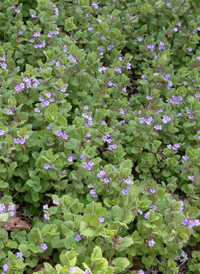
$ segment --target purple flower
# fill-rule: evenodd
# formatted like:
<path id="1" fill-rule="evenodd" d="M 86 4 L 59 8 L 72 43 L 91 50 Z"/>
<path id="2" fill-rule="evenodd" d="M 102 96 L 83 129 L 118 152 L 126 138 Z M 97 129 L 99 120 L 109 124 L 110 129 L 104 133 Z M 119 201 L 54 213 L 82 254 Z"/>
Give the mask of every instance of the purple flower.
<path id="1" fill-rule="evenodd" d="M 156 211 L 157 210 L 157 206 L 156 205 L 152 205 L 150 208 L 152 209 L 150 210 Z"/>
<path id="2" fill-rule="evenodd" d="M 183 160 L 186 161 L 188 160 L 188 157 L 186 156 L 182 156 Z"/>
<path id="3" fill-rule="evenodd" d="M 16 92 L 21 92 L 22 90 L 22 88 L 21 87 L 17 85 L 14 89 Z"/>
<path id="4" fill-rule="evenodd" d="M 7 65 L 6 63 L 0 63 L 1 68 L 4 69 L 8 66 Z"/>
<path id="5" fill-rule="evenodd" d="M 56 61 L 56 66 L 59 67 L 61 66 L 61 62 L 59 60 L 57 63 Z"/>
<path id="6" fill-rule="evenodd" d="M 76 273 L 77 271 L 74 267 L 70 267 L 70 273 Z"/>
<path id="7" fill-rule="evenodd" d="M 71 162 L 75 160 L 77 158 L 73 155 L 71 155 L 68 157 L 68 161 Z"/>
<path id="8" fill-rule="evenodd" d="M 95 189 L 91 189 L 93 190 L 90 190 L 90 194 L 91 194 L 93 198 L 97 198 L 99 196 L 96 194 L 96 190 Z"/>
<path id="9" fill-rule="evenodd" d="M 165 124 L 169 123 L 170 120 L 171 122 L 171 118 L 169 116 L 165 115 L 164 115 L 162 119 L 160 120 Z"/>
<path id="10" fill-rule="evenodd" d="M 93 165 L 94 165 L 94 162 L 90 161 L 91 162 L 86 163 L 88 162 L 84 162 L 82 163 L 82 167 L 86 169 L 91 170 Z"/>
<path id="11" fill-rule="evenodd" d="M 131 185 L 127 185 L 124 189 L 121 190 L 123 191 L 121 191 L 123 195 L 127 195 L 127 194 L 129 190 L 132 186 Z"/>
<path id="12" fill-rule="evenodd" d="M 157 130 L 162 130 L 162 125 L 156 125 L 153 127 Z"/>
<path id="13" fill-rule="evenodd" d="M 147 96 L 146 98 L 147 100 L 151 100 L 153 98 L 151 96 Z"/>
<path id="14" fill-rule="evenodd" d="M 62 136 L 61 137 L 66 140 L 67 140 L 69 136 L 66 134 L 62 134 Z"/>
<path id="15" fill-rule="evenodd" d="M 200 56 L 197 56 L 196 59 L 200 61 Z"/>
<path id="16" fill-rule="evenodd" d="M 147 78 L 145 74 L 144 73 L 141 77 L 142 79 L 146 79 Z"/>
<path id="17" fill-rule="evenodd" d="M 142 270 L 140 270 L 136 273 L 139 274 L 144 274 L 146 273 Z"/>
<path id="18" fill-rule="evenodd" d="M 180 211 L 182 211 L 184 206 L 184 202 L 181 200 L 177 202 L 180 204 L 181 204 L 179 208 L 177 209 Z"/>
<path id="19" fill-rule="evenodd" d="M 128 62 L 126 65 L 126 67 L 129 71 L 131 68 L 131 63 Z"/>
<path id="20" fill-rule="evenodd" d="M 44 219 L 49 220 L 50 218 L 49 214 L 44 214 Z"/>
<path id="21" fill-rule="evenodd" d="M 115 70 L 115 71 L 121 74 L 122 70 L 121 72 L 121 68 L 117 67 L 113 69 Z"/>
<path id="22" fill-rule="evenodd" d="M 113 46 L 112 44 L 108 46 L 107 49 L 109 52 L 113 47 L 114 49 L 114 44 Z"/>
<path id="23" fill-rule="evenodd" d="M 6 210 L 6 208 L 4 204 L 0 204 L 0 213 L 4 213 Z"/>
<path id="24" fill-rule="evenodd" d="M 17 7 L 15 10 L 16 13 L 20 13 L 21 12 Z"/>
<path id="25" fill-rule="evenodd" d="M 81 236 L 79 234 L 75 237 L 75 241 L 79 242 L 81 240 Z"/>
<path id="26" fill-rule="evenodd" d="M 112 151 L 113 150 L 117 148 L 117 144 L 112 144 L 114 145 L 109 145 L 108 148 L 108 150 Z"/>
<path id="27" fill-rule="evenodd" d="M 193 183 L 194 179 L 194 176 L 188 176 L 188 179 L 192 181 Z"/>
<path id="28" fill-rule="evenodd" d="M 92 184 L 90 183 L 88 186 L 88 188 L 94 188 Z"/>
<path id="29" fill-rule="evenodd" d="M 5 131 L 4 130 L 0 130 L 0 134 L 1 136 L 5 134 Z"/>
<path id="30" fill-rule="evenodd" d="M 180 145 L 179 144 L 175 144 L 172 148 L 174 150 L 178 150 L 179 147 L 180 149 Z"/>
<path id="31" fill-rule="evenodd" d="M 150 191 L 152 193 L 156 193 L 156 190 L 153 188 L 151 188 Z"/>
<path id="32" fill-rule="evenodd" d="M 16 257 L 19 258 L 23 257 L 23 253 L 21 252 L 17 252 L 17 253 Z"/>
<path id="33" fill-rule="evenodd" d="M 49 163 L 45 163 L 44 166 L 45 169 L 52 169 L 52 167 Z"/>
<path id="34" fill-rule="evenodd" d="M 194 116 L 192 115 L 188 115 L 189 120 L 190 119 L 194 119 Z"/>
<path id="35" fill-rule="evenodd" d="M 81 273 L 84 274 L 90 274 L 89 270 L 87 269 L 86 269 Z"/>
<path id="36" fill-rule="evenodd" d="M 88 31 L 92 31 L 93 29 L 94 28 L 90 27 L 89 26 Z"/>
<path id="37" fill-rule="evenodd" d="M 154 246 L 156 244 L 152 238 L 149 242 L 148 240 L 148 245 L 150 246 Z"/>
<path id="38" fill-rule="evenodd" d="M 47 250 L 48 246 L 46 245 L 48 244 L 42 243 L 40 246 L 42 250 Z"/>
<path id="39" fill-rule="evenodd" d="M 143 39 L 142 37 L 138 37 L 137 39 L 140 43 Z"/>
<path id="40" fill-rule="evenodd" d="M 106 174 L 107 173 L 103 170 L 101 170 L 100 173 L 97 174 L 97 177 L 101 178 L 105 176 Z"/>
<path id="41" fill-rule="evenodd" d="M 99 21 L 101 24 L 102 20 L 103 19 L 98 19 L 98 23 Z"/>
<path id="42" fill-rule="evenodd" d="M 38 32 L 34 32 L 33 36 L 36 37 L 40 37 L 42 35 Z"/>
<path id="43" fill-rule="evenodd" d="M 200 225 L 200 221 L 197 219 L 193 220 L 186 217 L 183 219 L 182 220 L 182 224 L 186 226 L 191 227 L 191 228 L 195 226 L 199 226 Z"/>
<path id="44" fill-rule="evenodd" d="M 111 179 L 112 178 L 105 178 L 103 179 L 104 183 L 109 183 Z"/>
<path id="45" fill-rule="evenodd" d="M 86 157 L 83 153 L 81 156 L 81 159 L 86 160 Z"/>
<path id="46" fill-rule="evenodd" d="M 39 108 L 35 108 L 34 111 L 38 113 L 40 113 L 41 112 Z"/>
<path id="47" fill-rule="evenodd" d="M 8 211 L 12 211 L 16 208 L 15 207 L 14 205 L 8 205 Z"/>
<path id="48" fill-rule="evenodd" d="M 98 70 L 99 72 L 103 72 L 101 71 L 105 72 L 106 68 L 104 65 L 103 67 L 99 67 Z"/>
<path id="49" fill-rule="evenodd" d="M 3 269 L 4 271 L 8 271 L 9 269 L 8 265 L 6 263 L 4 266 L 3 264 Z"/>
<path id="50" fill-rule="evenodd" d="M 59 13 L 59 10 L 60 9 L 56 8 L 55 7 L 54 12 L 58 17 Z"/>
<path id="51" fill-rule="evenodd" d="M 172 29 L 175 31 L 173 32 L 177 32 L 178 30 L 178 28 L 176 27 Z"/>
<path id="52" fill-rule="evenodd" d="M 92 6 L 96 9 L 98 9 L 98 4 L 94 2 L 93 1 Z"/>
<path id="53" fill-rule="evenodd" d="M 143 210 L 142 212 L 139 208 L 137 212 L 141 215 L 143 214 Z"/>
<path id="54" fill-rule="evenodd" d="M 48 208 L 48 204 L 44 204 L 46 205 L 43 205 L 43 209 L 46 210 L 48 210 L 49 206 Z"/>
<path id="55" fill-rule="evenodd" d="M 143 124 L 144 122 L 145 124 L 146 120 L 144 117 L 140 117 L 142 118 L 139 118 L 139 122 Z"/>
<path id="56" fill-rule="evenodd" d="M 145 123 L 148 124 L 152 124 L 150 123 L 154 120 L 153 119 L 150 115 L 150 117 L 146 119 Z"/>
<path id="57" fill-rule="evenodd" d="M 149 49 L 152 51 L 154 50 L 155 46 L 152 44 L 148 44 L 147 47 Z"/>
<path id="58" fill-rule="evenodd" d="M 104 223 L 104 218 L 103 217 L 99 217 L 98 219 L 100 223 Z"/>
<path id="59" fill-rule="evenodd" d="M 145 219 L 147 220 L 149 216 L 150 212 L 149 210 L 144 216 Z"/>
<path id="60" fill-rule="evenodd" d="M 193 49 L 192 47 L 191 47 L 189 47 L 187 48 L 190 53 Z"/>
<path id="61" fill-rule="evenodd" d="M 59 205 L 59 201 L 57 200 L 53 200 L 53 204 L 55 205 Z"/>

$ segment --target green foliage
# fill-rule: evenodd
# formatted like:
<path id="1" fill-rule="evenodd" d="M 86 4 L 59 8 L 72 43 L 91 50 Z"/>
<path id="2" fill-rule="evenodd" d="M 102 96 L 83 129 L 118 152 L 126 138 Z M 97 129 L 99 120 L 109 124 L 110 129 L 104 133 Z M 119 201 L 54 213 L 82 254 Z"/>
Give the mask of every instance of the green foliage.
<path id="1" fill-rule="evenodd" d="M 189 259 L 183 250 L 188 245 L 195 246 L 199 241 L 200 147 L 200 91 L 199 68 L 200 57 L 199 40 L 199 1 L 134 1 L 128 0 L 110 1 L 67 0 L 63 1 L 43 0 L 32 1 L 2 0 L 0 4 L 0 211 L 0 267 L 2 272 L 20 274 L 33 272 L 40 274 L 44 273 L 112 274 L 136 272 L 134 262 L 139 261 L 144 270 L 166 273 L 179 273 L 183 259 L 187 262 L 189 273 L 199 273 L 199 252 L 194 248 Z"/>

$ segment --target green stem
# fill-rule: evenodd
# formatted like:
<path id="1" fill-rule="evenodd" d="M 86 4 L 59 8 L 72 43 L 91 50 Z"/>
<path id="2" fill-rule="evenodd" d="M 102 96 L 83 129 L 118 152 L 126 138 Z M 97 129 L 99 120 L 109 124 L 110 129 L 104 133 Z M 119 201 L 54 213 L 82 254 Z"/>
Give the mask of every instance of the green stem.
<path id="1" fill-rule="evenodd" d="M 113 257 L 114 253 L 114 251 L 116 247 L 118 241 L 118 237 L 120 233 L 121 229 L 122 226 L 119 226 L 117 233 L 115 237 L 111 252 L 108 260 L 108 265 L 110 265 L 112 257 Z M 123 215 L 121 220 L 121 224 L 123 222 L 126 214 L 126 209 L 124 209 Z"/>

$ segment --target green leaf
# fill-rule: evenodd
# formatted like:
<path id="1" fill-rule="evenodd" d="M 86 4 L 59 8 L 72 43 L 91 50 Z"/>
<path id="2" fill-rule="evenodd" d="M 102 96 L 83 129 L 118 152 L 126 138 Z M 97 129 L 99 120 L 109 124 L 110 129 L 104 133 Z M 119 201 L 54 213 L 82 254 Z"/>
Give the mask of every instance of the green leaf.
<path id="1" fill-rule="evenodd" d="M 96 259 L 101 259 L 102 257 L 102 251 L 100 247 L 96 246 L 95 247 L 91 256 L 91 260 L 93 264 L 94 263 Z"/>
<path id="2" fill-rule="evenodd" d="M 9 216 L 9 214 L 7 213 L 1 213 L 0 216 L 0 224 L 2 222 L 6 222 L 8 220 Z"/>
<path id="3" fill-rule="evenodd" d="M 96 215 L 94 214 L 87 214 L 83 216 L 82 221 L 86 222 L 88 225 L 89 226 L 98 227 L 99 225 L 99 221 Z"/>
<path id="4" fill-rule="evenodd" d="M 78 29 L 77 28 L 73 21 L 74 17 L 69 17 L 66 19 L 65 20 L 64 30 L 68 32 L 72 30 Z"/>
<path id="5" fill-rule="evenodd" d="M 82 221 L 81 220 L 80 227 L 80 231 L 83 236 L 88 237 L 92 237 L 96 234 L 95 233 L 94 229 L 88 227 L 88 224 Z"/>
<path id="6" fill-rule="evenodd" d="M 113 261 L 112 259 L 112 263 L 115 267 L 115 272 L 118 273 L 124 271 L 128 266 L 130 262 L 129 261 L 127 258 L 119 257 L 117 259 L 116 257 Z"/>
<path id="7" fill-rule="evenodd" d="M 120 240 L 116 248 L 116 250 L 120 252 L 124 250 L 128 247 L 129 247 L 133 244 L 133 240 L 132 237 L 128 236 Z"/>
<path id="8" fill-rule="evenodd" d="M 28 235 L 28 241 L 32 243 L 34 243 L 38 241 L 41 241 L 42 239 L 42 235 L 39 229 L 40 228 L 32 228 L 32 229 Z"/>
<path id="9" fill-rule="evenodd" d="M 56 270 L 48 263 L 46 261 L 44 264 L 46 273 L 51 274 L 57 274 Z"/>

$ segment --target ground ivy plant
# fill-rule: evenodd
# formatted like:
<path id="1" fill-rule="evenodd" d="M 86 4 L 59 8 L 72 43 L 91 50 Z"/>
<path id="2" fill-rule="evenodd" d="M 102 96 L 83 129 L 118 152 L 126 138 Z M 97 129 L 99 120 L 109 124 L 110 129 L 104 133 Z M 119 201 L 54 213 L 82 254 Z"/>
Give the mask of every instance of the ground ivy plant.
<path id="1" fill-rule="evenodd" d="M 197 0 L 145 0 L 110 0 L 106 1 L 74 0 L 57 1 L 51 0 L 3 0 L 0 4 L 0 212 L 0 272 L 13 274 L 34 273 L 62 274 L 66 273 L 89 274 L 199 273 L 200 258 L 198 249 L 200 225 L 199 215 L 200 173 L 200 80 L 199 76 L 200 53 L 199 34 L 200 8 Z"/>

